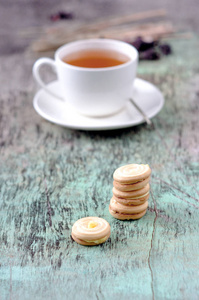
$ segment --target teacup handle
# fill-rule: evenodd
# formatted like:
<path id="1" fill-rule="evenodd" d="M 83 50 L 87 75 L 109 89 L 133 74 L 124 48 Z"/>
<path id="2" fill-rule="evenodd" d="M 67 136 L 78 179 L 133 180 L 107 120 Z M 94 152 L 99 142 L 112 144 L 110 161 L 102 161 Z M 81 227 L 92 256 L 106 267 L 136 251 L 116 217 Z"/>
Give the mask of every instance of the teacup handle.
<path id="1" fill-rule="evenodd" d="M 44 82 L 41 78 L 40 73 L 40 67 L 43 65 L 48 65 L 57 73 L 56 65 L 54 60 L 49 58 L 44 57 L 39 59 L 34 63 L 32 71 L 33 71 L 33 75 L 39 85 L 47 92 L 54 97 L 58 98 L 62 100 L 64 99 L 59 95 L 55 93 L 51 90 L 49 88 Z"/>

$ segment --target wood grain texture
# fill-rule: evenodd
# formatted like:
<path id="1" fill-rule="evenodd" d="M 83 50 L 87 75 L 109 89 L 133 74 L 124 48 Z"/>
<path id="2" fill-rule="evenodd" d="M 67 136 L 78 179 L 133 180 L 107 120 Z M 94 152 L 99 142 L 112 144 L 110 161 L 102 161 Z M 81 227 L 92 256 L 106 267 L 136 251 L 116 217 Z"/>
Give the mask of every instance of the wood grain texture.
<path id="1" fill-rule="evenodd" d="M 199 258 L 198 254 L 199 242 L 199 188 L 198 184 L 199 174 L 199 90 L 198 86 L 199 70 L 196 63 L 198 58 L 198 38 L 187 41 L 171 41 L 175 54 L 157 62 L 144 62 L 139 65 L 138 76 L 155 83 L 164 94 L 166 101 L 165 106 L 159 115 L 154 118 L 155 130 L 143 125 L 124 130 L 98 133 L 94 132 L 74 131 L 51 124 L 36 114 L 32 106 L 32 101 L 35 90 L 31 73 L 31 67 L 35 59 L 18 54 L 8 57 L 0 62 L 1 71 L 0 79 L 3 83 L 0 97 L 0 143 L 1 147 L 0 176 L 0 299 L 70 299 L 182 299 L 199 299 Z M 121 165 L 129 163 L 148 163 L 152 169 L 151 194 L 148 211 L 144 218 L 137 221 L 120 221 L 112 218 L 108 211 L 108 207 L 111 196 L 113 171 Z M 70 237 L 71 227 L 76 220 L 85 216 L 97 216 L 105 218 L 111 225 L 111 237 L 106 243 L 96 247 L 84 247 L 77 244 Z M 17 77 L 10 73 L 13 68 L 13 62 L 16 62 Z"/>

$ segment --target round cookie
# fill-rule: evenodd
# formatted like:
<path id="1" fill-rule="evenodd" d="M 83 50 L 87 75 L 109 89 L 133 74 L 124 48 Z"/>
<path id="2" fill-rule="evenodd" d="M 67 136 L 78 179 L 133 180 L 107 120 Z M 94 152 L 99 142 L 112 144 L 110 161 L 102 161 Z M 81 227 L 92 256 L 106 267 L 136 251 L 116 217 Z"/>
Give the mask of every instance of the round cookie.
<path id="1" fill-rule="evenodd" d="M 138 190 L 130 191 L 128 192 L 124 192 L 117 190 L 114 186 L 112 191 L 113 193 L 113 195 L 119 198 L 132 199 L 137 198 L 144 195 L 149 192 L 150 188 L 150 186 L 148 183 L 146 186 Z"/>
<path id="2" fill-rule="evenodd" d="M 133 205 L 135 206 L 140 205 L 144 203 L 148 200 L 150 195 L 149 192 L 147 193 L 146 194 L 135 199 L 127 199 L 121 198 L 114 196 L 113 197 L 117 202 L 123 205 Z"/>
<path id="3" fill-rule="evenodd" d="M 110 202 L 110 206 L 109 206 L 111 210 L 122 214 L 127 214 L 129 215 L 138 214 L 146 210 L 148 206 L 148 201 L 147 201 L 140 205 L 136 206 L 122 205 L 124 204 L 118 203 L 113 197 Z"/>
<path id="4" fill-rule="evenodd" d="M 150 180 L 150 176 L 145 179 L 141 181 L 131 184 L 122 184 L 116 181 L 113 181 L 113 186 L 118 190 L 124 192 L 136 190 L 138 190 L 142 188 L 148 184 Z"/>
<path id="5" fill-rule="evenodd" d="M 147 210 L 144 211 L 140 213 L 131 215 L 119 213 L 112 210 L 111 209 L 109 205 L 109 211 L 112 216 L 117 219 L 122 220 L 134 220 L 142 218 L 146 213 Z"/>
<path id="6" fill-rule="evenodd" d="M 120 183 L 125 184 L 135 183 L 144 179 L 150 176 L 151 172 L 151 170 L 148 164 L 147 165 L 141 164 L 129 164 L 116 169 L 113 175 L 114 180 Z"/>
<path id="7" fill-rule="evenodd" d="M 72 232 L 71 235 L 74 240 L 78 243 L 82 245 L 86 245 L 90 246 L 97 245 L 103 243 L 109 238 L 111 231 L 109 223 L 105 220 L 101 218 L 95 217 L 88 217 L 80 219 L 79 220 L 75 222 L 72 228 Z"/>

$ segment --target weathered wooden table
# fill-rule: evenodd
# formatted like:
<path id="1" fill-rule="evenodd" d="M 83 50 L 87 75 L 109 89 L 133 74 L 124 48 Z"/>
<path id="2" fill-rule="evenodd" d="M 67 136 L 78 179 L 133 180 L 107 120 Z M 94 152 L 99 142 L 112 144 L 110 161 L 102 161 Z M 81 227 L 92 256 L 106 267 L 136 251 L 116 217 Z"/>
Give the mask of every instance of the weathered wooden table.
<path id="1" fill-rule="evenodd" d="M 0 104 L 0 142 L 1 148 L 0 173 L 0 299 L 57 299 L 173 299 L 199 299 L 199 233 L 199 132 L 199 104 L 198 37 L 187 40 L 172 40 L 173 55 L 156 62 L 143 62 L 139 65 L 138 76 L 156 84 L 163 93 L 166 101 L 163 110 L 153 119 L 155 130 L 143 125 L 124 130 L 105 132 L 88 132 L 71 130 L 54 125 L 42 119 L 34 110 L 32 104 L 35 89 L 31 73 L 31 69 L 36 57 L 26 55 L 22 50 L 18 53 L 2 54 L 0 64 L 1 93 Z M 108 210 L 112 186 L 112 173 L 119 165 L 134 163 L 147 163 L 152 167 L 151 195 L 147 214 L 139 221 L 120 221 L 111 217 Z M 103 217 L 110 223 L 112 231 L 110 239 L 106 243 L 96 247 L 84 247 L 77 244 L 70 237 L 72 224 L 79 218 L 92 215 Z"/>

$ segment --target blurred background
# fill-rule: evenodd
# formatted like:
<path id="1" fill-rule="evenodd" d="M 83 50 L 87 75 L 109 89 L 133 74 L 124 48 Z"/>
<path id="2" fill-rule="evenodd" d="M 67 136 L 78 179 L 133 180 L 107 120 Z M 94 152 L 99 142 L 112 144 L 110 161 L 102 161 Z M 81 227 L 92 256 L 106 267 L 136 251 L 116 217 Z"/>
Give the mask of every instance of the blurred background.
<path id="1" fill-rule="evenodd" d="M 71 13 L 74 17 L 67 21 L 65 19 L 65 26 L 66 30 L 70 30 L 69 27 L 75 23 L 87 22 L 94 22 L 100 18 L 107 18 L 114 16 L 123 15 L 152 10 L 163 9 L 167 12 L 167 20 L 173 23 L 176 27 L 178 31 L 199 31 L 199 20 L 198 16 L 199 10 L 199 5 L 198 0 L 183 0 L 179 1 L 167 0 L 147 0 L 143 1 L 127 0 L 76 0 L 71 1 L 57 0 L 58 1 L 50 0 L 28 0 L 30 1 L 22 0 L 0 0 L 0 54 L 3 54 L 7 55 L 24 51 L 40 34 L 44 27 L 58 26 L 57 22 L 51 20 L 50 17 L 60 11 Z M 145 22 L 145 20 L 141 20 L 141 22 Z"/>

